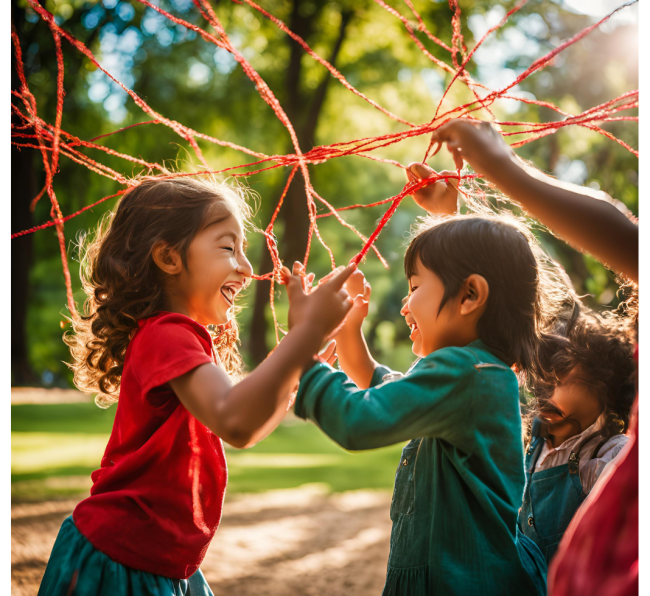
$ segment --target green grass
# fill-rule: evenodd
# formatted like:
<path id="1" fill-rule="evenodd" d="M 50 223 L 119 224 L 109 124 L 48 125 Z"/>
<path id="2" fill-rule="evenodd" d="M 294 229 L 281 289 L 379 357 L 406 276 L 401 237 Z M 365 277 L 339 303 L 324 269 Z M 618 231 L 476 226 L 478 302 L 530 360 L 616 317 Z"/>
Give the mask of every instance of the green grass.
<path id="1" fill-rule="evenodd" d="M 12 405 L 12 499 L 17 501 L 82 496 L 88 492 L 91 472 L 98 467 L 109 436 L 116 407 L 104 411 L 91 403 L 40 405 Z M 229 473 L 228 493 L 261 492 L 272 489 L 291 488 L 308 483 L 322 483 L 334 492 L 361 489 L 391 489 L 402 445 L 358 453 L 348 453 L 337 446 L 312 424 L 290 418 L 266 439 L 252 449 L 242 451 L 226 448 Z"/>

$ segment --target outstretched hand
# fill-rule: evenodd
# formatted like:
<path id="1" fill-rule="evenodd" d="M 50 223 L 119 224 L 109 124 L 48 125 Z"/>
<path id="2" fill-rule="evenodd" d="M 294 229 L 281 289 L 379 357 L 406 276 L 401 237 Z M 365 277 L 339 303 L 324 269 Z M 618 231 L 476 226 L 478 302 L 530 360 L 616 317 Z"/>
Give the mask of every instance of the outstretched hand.
<path id="1" fill-rule="evenodd" d="M 415 192 L 412 196 L 416 203 L 432 215 L 443 215 L 441 214 L 453 215 L 457 213 L 458 207 L 458 173 L 449 171 L 443 171 L 438 175 L 451 177 L 440 180 Z M 414 182 L 425 179 L 437 173 L 426 164 L 414 162 L 410 164 L 407 170 L 407 177 L 409 182 Z"/>
<path id="2" fill-rule="evenodd" d="M 329 336 L 341 323 L 351 308 L 353 303 L 348 293 L 343 287 L 346 281 L 356 269 L 356 265 L 350 265 L 346 268 L 340 267 L 331 274 L 326 282 L 322 283 L 315 289 L 311 289 L 312 274 L 306 275 L 302 263 L 295 262 L 292 273 L 284 266 L 281 273 L 282 283 L 286 285 L 290 304 L 289 311 L 289 329 L 300 324 L 308 324 L 325 337 Z"/>

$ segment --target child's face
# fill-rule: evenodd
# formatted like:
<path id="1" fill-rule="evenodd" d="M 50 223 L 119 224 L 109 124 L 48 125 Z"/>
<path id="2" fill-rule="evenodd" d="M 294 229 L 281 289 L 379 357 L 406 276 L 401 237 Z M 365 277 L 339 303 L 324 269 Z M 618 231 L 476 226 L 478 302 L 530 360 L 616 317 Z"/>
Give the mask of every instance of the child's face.
<path id="1" fill-rule="evenodd" d="M 445 290 L 443 283 L 435 273 L 423 266 L 418 256 L 415 266 L 415 273 L 409 280 L 409 294 L 400 312 L 406 318 L 406 323 L 411 329 L 410 338 L 413 342 L 412 351 L 417 356 L 424 357 L 436 350 L 455 343 L 451 341 L 453 326 L 453 319 L 451 306 L 454 300 L 449 300 L 443 309 L 438 313 Z"/>
<path id="2" fill-rule="evenodd" d="M 571 370 L 568 374 L 561 376 L 550 401 L 550 407 L 543 409 L 540 413 L 541 417 L 548 423 L 550 434 L 565 434 L 572 436 L 580 433 L 593 424 L 603 411 L 603 406 L 598 398 L 595 388 L 585 382 L 582 378 L 582 369 L 578 366 Z"/>
<path id="3" fill-rule="evenodd" d="M 240 223 L 236 217 L 230 216 L 226 220 L 208 225 L 194 237 L 187 250 L 187 267 L 180 273 L 177 287 L 189 316 L 203 325 L 219 325 L 227 323 L 231 315 L 235 297 L 250 279 L 252 272 L 252 267 L 245 255 L 243 247 L 244 233 Z"/>

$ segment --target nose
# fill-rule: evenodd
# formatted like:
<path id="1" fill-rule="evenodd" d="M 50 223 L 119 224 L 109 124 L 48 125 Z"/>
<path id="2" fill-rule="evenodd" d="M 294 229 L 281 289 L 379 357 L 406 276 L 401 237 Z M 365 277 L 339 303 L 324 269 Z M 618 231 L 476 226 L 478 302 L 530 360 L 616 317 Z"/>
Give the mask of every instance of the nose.
<path id="1" fill-rule="evenodd" d="M 237 271 L 241 274 L 245 276 L 246 278 L 250 279 L 253 273 L 253 269 L 251 264 L 245 255 L 245 254 L 241 253 L 238 257 L 237 262 L 238 262 Z"/>
<path id="2" fill-rule="evenodd" d="M 400 314 L 405 317 L 406 317 L 410 312 L 408 305 L 408 298 L 406 298 L 404 303 L 400 311 Z"/>

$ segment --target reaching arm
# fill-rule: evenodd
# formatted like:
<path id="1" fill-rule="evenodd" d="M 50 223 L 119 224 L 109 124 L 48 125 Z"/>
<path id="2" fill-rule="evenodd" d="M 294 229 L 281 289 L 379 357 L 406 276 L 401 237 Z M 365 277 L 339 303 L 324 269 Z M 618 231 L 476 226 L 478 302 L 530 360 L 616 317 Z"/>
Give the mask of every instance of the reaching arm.
<path id="1" fill-rule="evenodd" d="M 556 234 L 578 249 L 589 253 L 616 271 L 638 282 L 638 227 L 615 205 L 613 200 L 605 193 L 558 181 L 527 165 L 519 160 L 494 127 L 488 123 L 481 123 L 464 119 L 456 119 L 445 124 L 433 134 L 433 138 L 440 146 L 445 143 L 452 154 L 457 167 L 461 169 L 464 159 L 479 173 L 495 185 L 505 194 L 517 201 L 531 214 Z"/>
<path id="2" fill-rule="evenodd" d="M 326 336 L 340 323 L 351 306 L 351 302 L 342 286 L 355 267 L 351 266 L 337 274 L 311 294 L 307 295 L 302 277 L 284 272 L 290 301 L 290 331 L 271 355 L 242 381 L 233 386 L 225 372 L 213 364 L 203 364 L 186 374 L 171 381 L 170 385 L 188 411 L 217 435 L 233 446 L 242 448 L 251 446 L 263 438 L 276 427 L 288 409 L 290 398 L 298 383 L 302 371 L 312 360 Z"/>
<path id="3" fill-rule="evenodd" d="M 402 379 L 381 384 L 361 391 L 343 373 L 333 370 L 325 364 L 318 364 L 305 374 L 301 380 L 294 412 L 300 417 L 311 419 L 332 439 L 346 449 L 359 450 L 381 447 L 423 436 L 444 438 L 470 454 L 472 450 L 472 423 L 474 412 L 472 387 L 477 373 L 474 367 L 475 360 L 468 351 L 461 348 L 447 348 L 437 351 L 422 360 Z"/>
<path id="4" fill-rule="evenodd" d="M 345 287 L 353 301 L 353 306 L 347 316 L 344 324 L 339 331 L 337 337 L 337 353 L 341 367 L 360 389 L 365 389 L 369 387 L 375 370 L 378 365 L 369 351 L 362 329 L 362 324 L 368 313 L 368 309 L 371 292 L 371 287 L 360 270 L 356 270 L 348 279 Z"/>

